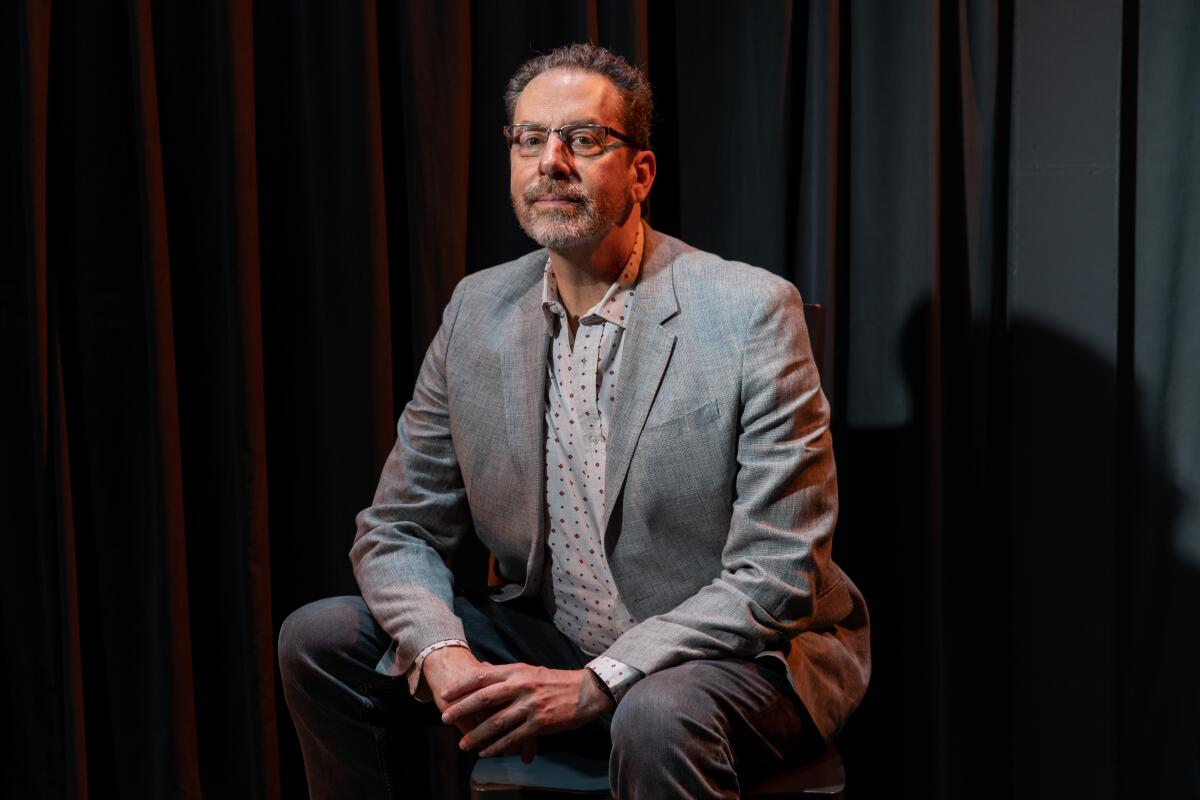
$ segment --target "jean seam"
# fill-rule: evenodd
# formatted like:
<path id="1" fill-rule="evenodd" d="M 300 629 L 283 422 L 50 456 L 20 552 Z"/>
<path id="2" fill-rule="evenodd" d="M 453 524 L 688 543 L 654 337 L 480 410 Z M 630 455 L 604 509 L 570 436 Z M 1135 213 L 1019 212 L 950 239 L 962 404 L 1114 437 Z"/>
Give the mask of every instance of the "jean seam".
<path id="1" fill-rule="evenodd" d="M 383 776 L 386 789 L 387 797 L 392 800 L 397 797 L 391 777 L 384 740 L 387 734 L 386 728 L 364 720 L 365 724 L 370 728 L 376 744 L 378 763 Z M 373 680 L 355 685 L 355 691 L 368 715 L 381 710 L 376 699 L 373 690 L 388 688 L 390 684 L 386 681 Z"/>
<path id="2" fill-rule="evenodd" d="M 387 762 L 383 739 L 385 735 L 384 729 L 378 726 L 371 726 L 376 743 L 377 749 L 377 755 L 381 771 L 383 775 L 388 798 L 395 798 L 396 796 L 391 779 L 389 767 Z"/>
<path id="3" fill-rule="evenodd" d="M 355 693 L 368 713 L 379 711 L 380 707 L 377 701 L 375 694 L 376 690 L 390 688 L 389 683 L 377 681 L 367 681 L 369 682 L 358 684 L 354 687 Z"/>

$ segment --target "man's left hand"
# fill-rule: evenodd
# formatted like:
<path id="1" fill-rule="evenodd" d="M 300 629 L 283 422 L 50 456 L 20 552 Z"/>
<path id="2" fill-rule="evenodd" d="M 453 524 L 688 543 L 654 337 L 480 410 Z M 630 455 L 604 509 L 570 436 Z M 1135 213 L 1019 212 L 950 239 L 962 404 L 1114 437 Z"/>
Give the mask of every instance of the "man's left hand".
<path id="1" fill-rule="evenodd" d="M 590 670 L 556 670 L 519 664 L 485 665 L 464 681 L 443 690 L 442 699 L 450 704 L 442 715 L 443 723 L 452 724 L 473 717 L 483 719 L 460 740 L 460 749 L 471 750 L 484 746 L 479 756 L 486 757 L 514 751 L 522 742 L 532 742 L 534 737 L 581 727 L 613 707 L 613 701 L 597 685 L 597 679 Z"/>

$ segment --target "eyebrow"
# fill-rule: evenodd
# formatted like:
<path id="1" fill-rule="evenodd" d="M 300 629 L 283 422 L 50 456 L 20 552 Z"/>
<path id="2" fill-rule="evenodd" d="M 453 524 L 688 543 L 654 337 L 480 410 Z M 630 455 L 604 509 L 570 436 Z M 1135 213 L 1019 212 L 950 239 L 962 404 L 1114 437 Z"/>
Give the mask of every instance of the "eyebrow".
<path id="1" fill-rule="evenodd" d="M 565 123 L 561 127 L 573 125 L 606 125 L 594 118 L 585 118 L 587 119 L 572 120 Z M 530 122 L 523 121 L 512 123 L 515 125 L 527 125 L 547 128 L 551 127 L 540 122 Z"/>

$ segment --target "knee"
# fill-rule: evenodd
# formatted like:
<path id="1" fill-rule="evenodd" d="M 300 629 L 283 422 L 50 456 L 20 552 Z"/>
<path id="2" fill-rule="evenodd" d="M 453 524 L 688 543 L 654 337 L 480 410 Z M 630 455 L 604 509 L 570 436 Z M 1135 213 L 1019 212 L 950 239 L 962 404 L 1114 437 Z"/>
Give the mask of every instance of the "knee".
<path id="1" fill-rule="evenodd" d="M 687 664 L 648 676 L 633 686 L 617 706 L 612 719 L 611 734 L 614 751 L 641 754 L 669 749 L 686 740 L 710 739 L 723 729 L 721 713 L 700 686 L 689 680 Z"/>
<path id="2" fill-rule="evenodd" d="M 296 683 L 328 662 L 329 657 L 343 650 L 354 642 L 359 626 L 361 598 L 351 597 L 333 597 L 312 602 L 292 612 L 281 626 L 278 639 L 278 657 L 280 670 L 286 683 Z"/>
<path id="3" fill-rule="evenodd" d="M 669 707 L 651 692 L 639 691 L 646 678 L 639 683 L 630 689 L 614 710 L 610 728 L 613 754 L 619 757 L 625 754 L 647 755 L 647 748 L 668 738 L 669 732 L 662 729 L 671 724 L 671 713 Z"/>

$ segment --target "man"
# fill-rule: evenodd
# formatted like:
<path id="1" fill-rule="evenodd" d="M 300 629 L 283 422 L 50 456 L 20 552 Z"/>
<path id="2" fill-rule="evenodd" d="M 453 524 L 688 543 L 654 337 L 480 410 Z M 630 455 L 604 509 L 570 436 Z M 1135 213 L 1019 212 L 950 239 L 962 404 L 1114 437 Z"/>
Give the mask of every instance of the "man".
<path id="1" fill-rule="evenodd" d="M 656 173 L 649 145 L 650 91 L 643 75 L 607 50 L 577 44 L 534 59 L 517 71 L 508 90 L 511 201 L 524 231 L 546 249 L 466 278 L 455 291 L 427 355 L 371 507 L 361 513 L 351 557 L 363 597 L 326 600 L 292 614 L 280 634 L 280 658 L 287 700 L 297 725 L 313 796 L 403 796 L 391 773 L 406 754 L 387 751 L 388 719 L 428 699 L 461 733 L 460 746 L 484 757 L 518 753 L 530 760 L 541 737 L 611 722 L 610 784 L 618 798 L 726 797 L 796 760 L 837 729 L 862 697 L 870 671 L 866 608 L 856 588 L 829 558 L 838 500 L 826 405 L 813 362 L 800 299 L 792 285 L 759 269 L 722 260 L 649 229 L 640 214 Z M 445 561 L 469 535 L 493 552 L 504 586 L 491 598 L 455 598 Z"/>

